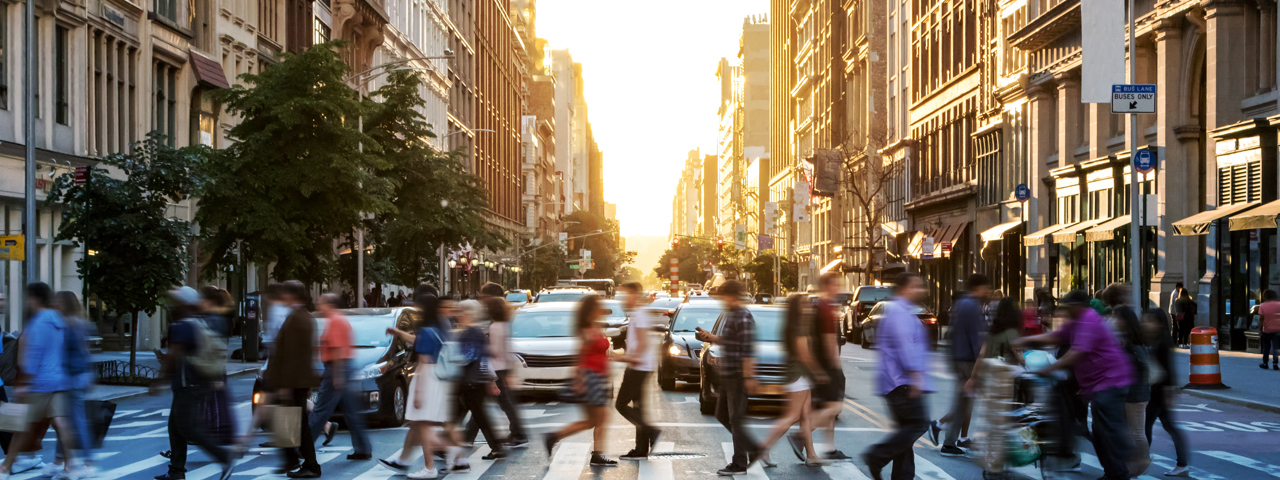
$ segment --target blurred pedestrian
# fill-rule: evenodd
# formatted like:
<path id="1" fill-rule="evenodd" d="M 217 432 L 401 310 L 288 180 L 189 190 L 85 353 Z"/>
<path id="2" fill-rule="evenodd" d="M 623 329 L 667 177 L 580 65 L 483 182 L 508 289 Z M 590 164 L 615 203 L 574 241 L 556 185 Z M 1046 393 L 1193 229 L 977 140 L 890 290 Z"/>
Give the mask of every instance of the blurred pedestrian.
<path id="1" fill-rule="evenodd" d="M 812 437 L 811 417 L 812 413 L 811 386 L 816 383 L 829 383 L 829 378 L 813 356 L 811 329 L 813 312 L 811 303 L 802 294 L 795 294 L 788 297 L 783 337 L 786 354 L 786 377 L 787 403 L 785 411 L 774 423 L 769 435 L 760 446 L 760 460 L 767 466 L 773 464 L 770 457 L 770 449 L 785 434 L 795 455 L 808 466 L 819 466 L 829 463 L 819 455 L 813 444 Z M 799 422 L 799 429 L 796 433 L 787 434 L 791 426 Z"/>
<path id="2" fill-rule="evenodd" d="M 185 478 L 188 443 L 196 445 L 222 466 L 220 480 L 229 480 L 234 467 L 231 451 L 219 444 L 210 436 L 206 425 L 201 422 L 203 416 L 201 410 L 210 394 L 213 382 L 220 380 L 198 370 L 193 360 L 206 352 L 209 346 L 211 331 L 200 317 L 199 303 L 200 299 L 199 293 L 191 287 L 183 286 L 168 293 L 173 303 L 171 318 L 177 319 L 170 325 L 168 354 L 164 356 L 164 374 L 171 379 L 172 401 L 168 425 L 170 451 L 168 472 L 153 478 L 157 480 L 172 480 Z"/>
<path id="3" fill-rule="evenodd" d="M 290 478 L 319 478 L 322 470 L 316 458 L 314 443 L 306 440 L 314 438 L 311 428 L 307 406 L 310 390 L 320 385 L 314 366 L 316 320 L 306 307 L 309 301 L 306 289 L 300 282 L 290 281 L 283 285 L 280 300 L 291 309 L 275 338 L 271 359 L 267 363 L 263 378 L 266 388 L 276 392 L 276 398 L 280 405 L 300 407 L 301 413 L 299 438 L 303 440 L 298 448 L 282 448 L 283 466 L 277 473 L 285 473 Z"/>
<path id="4" fill-rule="evenodd" d="M 75 293 L 68 291 L 59 291 L 55 297 L 55 304 L 67 326 L 65 333 L 65 370 L 67 381 L 68 420 L 83 467 L 80 473 L 81 478 L 92 476 L 97 470 L 93 467 L 92 452 L 92 439 L 89 428 L 90 424 L 87 414 L 86 404 L 88 389 L 92 386 L 93 374 L 90 370 L 90 354 L 88 344 L 91 326 L 84 318 L 81 304 Z M 59 438 L 54 464 L 46 464 L 42 471 L 45 476 L 55 477 L 64 461 L 62 442 Z"/>
<path id="5" fill-rule="evenodd" d="M 884 396 L 898 429 L 862 454 L 873 479 L 880 480 L 882 469 L 892 461 L 893 467 L 890 478 L 896 480 L 909 480 L 915 477 L 915 460 L 913 445 L 929 428 L 927 408 L 922 395 L 933 391 L 925 370 L 928 365 L 929 335 L 915 313 L 918 303 L 928 294 L 921 276 L 911 272 L 903 272 L 895 278 L 893 288 L 894 299 L 888 300 L 878 327 L 876 344 L 881 352 L 876 394 Z"/>
<path id="6" fill-rule="evenodd" d="M 410 423 L 399 456 L 379 460 L 381 465 L 399 474 L 404 474 L 408 472 L 412 451 L 420 446 L 423 452 L 424 468 L 408 476 L 413 479 L 434 479 L 440 474 L 435 465 L 435 450 L 437 446 L 447 446 L 444 473 L 450 473 L 463 451 L 447 436 L 442 440 L 435 434 L 435 428 L 445 425 L 450 419 L 451 396 L 454 390 L 454 382 L 449 378 L 441 378 L 447 371 L 437 364 L 451 336 L 449 323 L 440 314 L 440 301 L 436 296 L 424 293 L 415 296 L 416 322 L 411 333 L 395 328 L 387 328 L 387 333 L 398 337 L 408 344 L 412 345 L 416 366 L 409 390 L 405 419 Z"/>
<path id="7" fill-rule="evenodd" d="M 1259 307 L 1261 338 L 1260 348 L 1262 357 L 1260 368 L 1266 369 L 1269 355 L 1271 359 L 1271 369 L 1280 370 L 1280 298 L 1274 290 L 1266 289 L 1262 296 L 1263 302 Z"/>
<path id="8" fill-rule="evenodd" d="M 281 327 L 292 311 L 292 306 L 285 301 L 286 293 L 286 287 L 282 284 L 274 283 L 267 286 L 267 297 L 266 322 L 262 337 L 263 345 L 268 357 L 273 352 L 275 340 Z"/>
<path id="9" fill-rule="evenodd" d="M 634 449 L 619 457 L 625 460 L 638 460 L 647 459 L 662 432 L 647 421 L 644 407 L 647 394 L 645 388 L 656 364 L 657 357 L 654 338 L 651 338 L 656 321 L 648 310 L 643 308 L 642 287 L 637 281 L 622 284 L 620 300 L 630 322 L 626 338 L 626 355 L 621 360 L 628 365 L 624 373 L 615 406 L 618 412 L 636 428 Z"/>
<path id="10" fill-rule="evenodd" d="M 1010 297 L 1006 297 L 997 304 L 994 314 L 993 321 L 978 358 L 983 359 L 997 359 L 1009 365 L 1022 365 L 1022 359 L 1014 346 L 1017 340 L 1023 335 L 1024 321 L 1015 301 Z M 965 392 L 973 394 L 983 379 L 982 374 L 984 366 L 982 360 L 974 363 L 973 369 L 963 386 Z"/>
<path id="11" fill-rule="evenodd" d="M 488 346 L 488 339 L 484 331 L 476 325 L 477 319 L 485 315 L 484 308 L 479 301 L 470 300 L 459 303 L 457 310 L 457 336 L 461 354 L 462 372 L 461 377 L 457 385 L 458 407 L 454 413 L 455 424 L 461 424 L 461 420 L 469 413 L 478 430 L 483 432 L 491 451 L 482 457 L 483 460 L 500 460 L 507 457 L 500 437 L 496 432 L 490 420 L 486 406 L 488 398 L 499 393 L 496 383 L 496 375 L 489 364 L 490 352 Z M 502 301 L 489 296 L 485 301 Z M 466 440 L 474 443 L 475 436 L 470 436 Z"/>
<path id="12" fill-rule="evenodd" d="M 489 363 L 496 377 L 496 382 L 499 392 L 496 398 L 509 423 L 509 433 L 504 445 L 508 448 L 523 448 L 528 446 L 528 439 L 515 400 L 516 391 L 511 383 L 513 370 L 510 340 L 510 322 L 512 313 L 505 300 L 498 298 L 488 298 L 483 303 L 490 322 L 488 333 L 490 354 Z M 468 423 L 466 433 L 466 442 L 474 442 L 479 426 L 473 421 Z M 633 316 L 632 325 L 634 329 L 635 322 Z"/>
<path id="13" fill-rule="evenodd" d="M 232 411 L 230 393 L 227 387 L 226 377 L 223 373 L 217 378 L 209 378 L 209 387 L 205 400 L 202 417 L 206 423 L 206 432 L 218 445 L 230 445 L 234 443 L 236 422 Z M 219 339 L 225 347 L 229 339 L 232 324 L 230 296 L 226 291 L 214 286 L 206 286 L 200 289 L 200 318 L 211 333 Z"/>
<path id="14" fill-rule="evenodd" d="M 730 463 L 718 471 L 717 475 L 743 475 L 759 454 L 759 447 L 748 432 L 745 424 L 748 396 L 756 391 L 757 385 L 755 366 L 755 322 L 753 316 L 742 304 L 743 285 L 734 279 L 719 286 L 719 298 L 725 305 L 720 336 L 697 327 L 695 336 L 698 340 L 719 345 L 721 355 L 718 361 L 718 374 L 720 381 L 720 391 L 716 403 L 716 418 L 731 434 L 733 442 L 733 455 Z"/>
<path id="15" fill-rule="evenodd" d="M 1054 332 L 1022 338 L 1016 343 L 1019 347 L 1042 344 L 1070 344 L 1070 349 L 1055 362 L 1037 373 L 1043 376 L 1061 369 L 1071 368 L 1079 385 L 1079 395 L 1088 402 L 1092 413 L 1092 440 L 1100 463 L 1105 473 L 1103 479 L 1120 480 L 1129 478 L 1129 471 L 1126 463 L 1132 450 L 1131 440 L 1127 430 L 1125 401 L 1129 388 L 1134 382 L 1134 369 L 1118 341 L 1099 315 L 1090 306 L 1091 296 L 1085 291 L 1077 290 L 1069 293 L 1061 301 L 1069 319 L 1064 326 Z"/>
<path id="16" fill-rule="evenodd" d="M 1189 345 L 1189 338 L 1191 330 L 1194 328 L 1198 311 L 1198 304 L 1195 299 L 1186 288 L 1182 288 L 1175 303 L 1178 311 L 1177 315 L 1174 319 L 1176 323 L 1176 345 L 1186 349 Z"/>
<path id="17" fill-rule="evenodd" d="M 1131 290 L 1119 284 L 1110 286 L 1105 292 L 1105 299 L 1111 307 L 1111 320 L 1121 346 L 1134 369 L 1134 379 L 1125 398 L 1126 419 L 1132 447 L 1128 463 L 1130 477 L 1136 477 L 1144 474 L 1150 463 L 1149 447 L 1145 440 L 1146 409 L 1151 393 L 1149 378 L 1149 362 L 1150 353 L 1147 344 L 1147 336 L 1135 311 L 1127 303 Z"/>
<path id="18" fill-rule="evenodd" d="M 824 382 L 818 382 L 811 386 L 811 395 L 816 404 L 811 416 L 810 428 L 815 430 L 821 427 L 828 434 L 827 439 L 832 449 L 822 453 L 824 459 L 830 461 L 842 461 L 851 459 L 848 455 L 835 448 L 835 419 L 842 409 L 845 396 L 845 378 L 840 357 L 838 338 L 840 330 L 837 314 L 841 274 L 837 272 L 827 272 L 819 277 L 818 294 L 813 301 L 814 314 L 810 332 L 812 354 L 823 375 Z"/>
<path id="19" fill-rule="evenodd" d="M 324 445 L 329 445 L 337 431 L 337 424 L 329 421 L 335 411 L 341 407 L 351 438 L 353 453 L 346 457 L 350 460 L 367 460 L 372 458 L 371 447 L 353 387 L 356 382 L 351 362 L 354 357 L 352 328 L 346 316 L 337 308 L 341 300 L 336 294 L 328 293 L 321 296 L 317 305 L 319 314 L 328 320 L 320 338 L 319 356 L 324 368 L 311 419 L 311 430 L 315 437 L 302 440 L 314 443 L 322 434 L 325 438 Z"/>
<path id="20" fill-rule="evenodd" d="M 552 455 L 554 447 L 560 440 L 589 429 L 593 429 L 593 447 L 590 460 L 591 466 L 616 466 L 618 462 L 603 456 L 603 449 L 606 444 L 608 413 L 612 390 L 608 375 L 608 356 L 611 345 L 610 339 L 605 335 L 601 320 L 605 312 L 598 296 L 592 294 L 584 297 L 579 302 L 574 317 L 574 329 L 580 343 L 577 368 L 571 386 L 573 394 L 582 401 L 585 418 L 544 436 L 544 443 L 548 456 Z"/>
<path id="21" fill-rule="evenodd" d="M 500 285 L 494 282 L 487 282 L 481 286 L 478 299 L 483 300 L 487 298 L 502 298 L 505 294 L 505 289 Z"/>
<path id="22" fill-rule="evenodd" d="M 1171 334 L 1169 317 L 1162 309 L 1150 309 L 1143 313 L 1143 325 L 1151 351 L 1153 377 L 1150 386 L 1150 401 L 1147 406 L 1144 431 L 1148 448 L 1151 444 L 1154 424 L 1158 418 L 1174 444 L 1176 456 L 1176 466 L 1164 474 L 1167 476 L 1189 476 L 1189 448 L 1186 437 L 1176 425 L 1171 406 L 1175 404 L 1173 399 L 1177 392 L 1177 388 L 1173 381 L 1175 374 L 1175 363 L 1173 357 L 1174 340 Z M 1160 374 L 1155 376 L 1157 369 Z"/>
<path id="23" fill-rule="evenodd" d="M 10 446 L 10 452 L 17 452 L 33 441 L 38 443 L 42 433 L 34 428 L 48 420 L 61 440 L 65 461 L 64 472 L 72 475 L 74 456 L 71 452 L 76 446 L 67 414 L 67 379 L 64 367 L 66 323 L 56 310 L 52 309 L 53 292 L 46 283 L 31 283 L 26 288 L 26 307 L 29 317 L 19 341 L 18 364 L 20 377 L 14 389 L 17 402 L 28 406 L 28 430 L 16 433 Z M 8 454 L 0 466 L 0 480 L 6 480 L 14 469 L 14 463 L 20 455 Z"/>
<path id="24" fill-rule="evenodd" d="M 956 379 L 951 411 L 939 420 L 931 421 L 928 433 L 931 441 L 939 446 L 938 436 L 945 426 L 946 434 L 941 444 L 940 455 L 945 456 L 964 456 L 966 451 L 957 446 L 962 434 L 967 440 L 972 411 L 972 397 L 966 393 L 965 388 L 975 367 L 975 363 L 980 359 L 987 332 L 990 328 L 986 312 L 991 292 L 991 281 L 983 274 L 971 274 L 965 284 L 965 291 L 952 307 L 950 324 L 952 344 L 950 351 L 951 366 Z M 994 318 L 995 308 L 990 310 Z"/>

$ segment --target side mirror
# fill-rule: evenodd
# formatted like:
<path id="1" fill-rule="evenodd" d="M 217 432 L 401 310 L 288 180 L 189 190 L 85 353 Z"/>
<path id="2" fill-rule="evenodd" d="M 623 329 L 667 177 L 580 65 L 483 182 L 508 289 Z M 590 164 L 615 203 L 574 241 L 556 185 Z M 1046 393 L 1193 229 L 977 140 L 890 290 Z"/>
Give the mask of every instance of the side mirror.
<path id="1" fill-rule="evenodd" d="M 610 338 L 619 336 L 621 334 L 621 330 L 618 328 L 607 328 L 605 331 L 605 336 Z"/>
<path id="2" fill-rule="evenodd" d="M 665 333 L 669 331 L 669 325 L 665 323 L 660 323 L 653 326 L 653 330 L 663 333 Z"/>
<path id="3" fill-rule="evenodd" d="M 843 346 L 847 344 L 847 339 L 845 335 L 837 335 L 838 342 L 838 346 L 844 347 Z"/>

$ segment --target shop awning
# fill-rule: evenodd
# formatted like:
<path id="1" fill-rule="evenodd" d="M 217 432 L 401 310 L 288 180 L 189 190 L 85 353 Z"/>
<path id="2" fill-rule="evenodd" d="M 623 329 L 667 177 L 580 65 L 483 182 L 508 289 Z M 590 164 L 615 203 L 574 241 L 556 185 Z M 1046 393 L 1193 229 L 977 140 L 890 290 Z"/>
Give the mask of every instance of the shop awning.
<path id="1" fill-rule="evenodd" d="M 1074 224 L 1057 224 L 1029 234 L 1024 237 L 1024 245 L 1029 246 L 1037 246 L 1046 244 L 1050 235 L 1063 229 L 1073 226 Z"/>
<path id="2" fill-rule="evenodd" d="M 911 237 L 905 254 L 910 257 L 917 258 L 921 257 L 923 239 L 927 236 L 922 232 L 915 232 Z"/>
<path id="3" fill-rule="evenodd" d="M 1055 243 L 1071 243 L 1075 241 L 1076 235 L 1083 233 L 1089 229 L 1094 227 L 1109 220 L 1108 218 L 1100 218 L 1091 220 L 1084 221 L 1058 231 L 1052 234 Z"/>
<path id="4" fill-rule="evenodd" d="M 1277 228 L 1277 216 L 1280 215 L 1280 201 L 1273 201 L 1230 217 L 1229 222 L 1231 232 L 1232 231 L 1258 229 L 1273 229 Z"/>
<path id="5" fill-rule="evenodd" d="M 1005 233 L 1023 224 L 1024 222 L 1020 220 L 998 225 L 980 233 L 981 240 L 985 242 L 1000 240 Z"/>
<path id="6" fill-rule="evenodd" d="M 1086 231 L 1085 230 L 1086 241 L 1092 242 L 1099 241 L 1106 241 L 1114 239 L 1115 233 L 1118 229 L 1125 228 L 1129 226 L 1131 222 L 1131 215 L 1124 215 L 1104 222 Z"/>
<path id="7" fill-rule="evenodd" d="M 820 274 L 824 274 L 841 264 L 843 260 L 841 259 L 836 259 L 831 262 L 823 267 L 819 272 Z"/>
<path id="8" fill-rule="evenodd" d="M 1196 214 L 1179 221 L 1173 222 L 1174 231 L 1174 235 L 1185 236 L 1200 235 L 1207 234 L 1210 224 L 1214 221 L 1250 209 L 1259 205 L 1258 203 L 1241 203 L 1221 206 L 1213 210 L 1207 210 Z"/>
<path id="9" fill-rule="evenodd" d="M 949 257 L 950 252 L 944 251 L 943 244 L 949 244 L 953 250 L 957 242 L 964 232 L 968 224 L 967 222 L 959 222 L 947 224 L 937 230 L 934 235 L 934 259 Z"/>

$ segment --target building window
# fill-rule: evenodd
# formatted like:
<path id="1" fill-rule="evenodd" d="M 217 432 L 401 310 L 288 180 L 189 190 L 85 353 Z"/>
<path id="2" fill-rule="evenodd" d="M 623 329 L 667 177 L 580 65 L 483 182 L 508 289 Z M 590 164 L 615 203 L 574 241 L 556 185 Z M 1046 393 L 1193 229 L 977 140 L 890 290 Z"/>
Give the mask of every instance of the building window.
<path id="1" fill-rule="evenodd" d="M 137 48 L 102 30 L 95 29 L 89 35 L 88 56 L 88 79 L 86 116 L 89 135 L 88 141 L 89 153 L 99 157 L 128 151 L 130 143 L 138 139 L 133 127 L 137 112 L 136 76 L 137 72 Z"/>
<path id="2" fill-rule="evenodd" d="M 164 18 L 177 23 L 178 17 L 178 4 L 177 0 L 154 0 L 154 9 L 156 14 Z"/>
<path id="3" fill-rule="evenodd" d="M 316 44 L 324 43 L 330 40 L 330 27 L 323 22 L 320 18 L 313 18 L 314 26 L 313 41 Z"/>
<path id="4" fill-rule="evenodd" d="M 1058 196 L 1058 204 L 1057 215 L 1059 224 L 1073 224 L 1080 221 L 1078 214 L 1079 194 L 1074 194 L 1070 195 Z"/>
<path id="5" fill-rule="evenodd" d="M 160 61 L 154 61 L 153 112 L 152 131 L 163 136 L 166 144 L 176 146 L 176 105 L 177 93 L 176 86 L 177 68 Z"/>
<path id="6" fill-rule="evenodd" d="M 55 29 L 55 67 L 54 102 L 55 120 L 59 125 L 69 125 L 69 96 L 68 35 L 68 29 L 58 25 Z"/>
<path id="7" fill-rule="evenodd" d="M 8 27 L 9 19 L 8 10 L 10 5 L 4 4 L 0 6 L 0 109 L 8 109 L 9 80 L 8 76 L 10 71 L 8 67 Z"/>

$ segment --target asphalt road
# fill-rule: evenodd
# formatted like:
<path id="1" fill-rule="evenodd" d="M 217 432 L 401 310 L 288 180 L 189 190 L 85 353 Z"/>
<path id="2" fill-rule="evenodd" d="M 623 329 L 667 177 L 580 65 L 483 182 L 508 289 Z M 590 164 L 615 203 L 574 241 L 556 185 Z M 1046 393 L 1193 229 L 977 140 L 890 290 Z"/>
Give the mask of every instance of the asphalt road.
<path id="1" fill-rule="evenodd" d="M 586 465 L 591 444 L 590 431 L 564 440 L 550 459 L 535 442 L 533 448 L 517 450 L 505 461 L 491 462 L 479 460 L 488 448 L 478 448 L 472 458 L 472 473 L 448 475 L 449 480 L 480 479 L 636 479 L 714 478 L 716 470 L 726 464 L 730 438 L 714 419 L 698 413 L 696 386 L 682 384 L 675 392 L 660 392 L 655 383 L 650 390 L 650 415 L 664 431 L 656 458 L 644 462 L 622 461 L 618 467 L 594 468 Z M 1250 479 L 1280 477 L 1280 454 L 1275 447 L 1280 430 L 1280 415 L 1182 396 L 1179 415 L 1192 440 L 1194 479 Z M 118 412 L 103 449 L 98 454 L 99 478 L 147 479 L 164 472 L 168 461 L 158 454 L 168 448 L 166 429 L 169 401 L 168 395 L 135 397 L 118 401 Z M 837 430 L 837 448 L 854 457 L 877 441 L 892 424 L 882 401 L 868 390 L 874 377 L 875 352 L 848 345 L 844 352 L 849 394 Z M 753 467 L 748 479 L 866 479 L 866 467 L 858 463 L 846 463 L 817 468 L 804 467 L 783 443 L 772 450 L 778 468 Z M 330 447 L 319 448 L 324 478 L 369 480 L 391 478 L 391 472 L 380 467 L 376 461 L 346 461 L 350 443 L 344 430 Z M 969 459 L 941 457 L 925 438 L 916 446 L 918 477 L 929 479 L 981 479 L 983 471 Z M 580 418 L 578 408 L 546 397 L 526 399 L 522 406 L 523 416 L 535 436 Z M 234 478 L 284 478 L 270 473 L 281 462 L 276 451 L 255 448 L 241 460 Z M 606 453 L 614 457 L 629 450 L 635 430 L 615 413 L 611 418 Z M 402 428 L 379 429 L 372 434 L 375 456 L 387 457 L 398 451 L 406 429 Z M 1157 460 L 1143 479 L 1159 478 L 1172 464 L 1173 448 L 1167 437 L 1158 430 L 1153 451 Z M 252 376 L 240 375 L 231 381 L 240 421 L 247 422 Z M 205 454 L 192 450 L 187 479 L 197 480 L 215 477 L 218 471 Z M 1081 442 L 1086 464 L 1082 472 L 1062 475 L 1065 479 L 1093 479 L 1101 475 L 1087 443 Z M 930 415 L 942 416 L 950 402 L 950 394 L 938 393 L 929 397 Z M 767 408 L 755 408 L 754 432 L 763 436 L 773 411 Z M 935 386 L 942 392 L 951 390 L 949 374 L 934 373 Z M 1026 467 L 1017 471 L 1031 478 L 1040 478 L 1036 470 Z M 38 478 L 35 471 L 12 476 L 16 480 Z M 46 439 L 44 454 L 51 455 L 53 435 Z M 935 356 L 936 372 L 945 372 L 939 356 Z"/>

